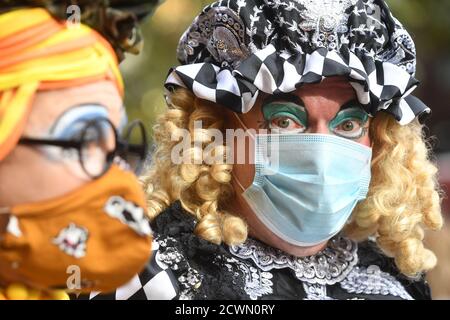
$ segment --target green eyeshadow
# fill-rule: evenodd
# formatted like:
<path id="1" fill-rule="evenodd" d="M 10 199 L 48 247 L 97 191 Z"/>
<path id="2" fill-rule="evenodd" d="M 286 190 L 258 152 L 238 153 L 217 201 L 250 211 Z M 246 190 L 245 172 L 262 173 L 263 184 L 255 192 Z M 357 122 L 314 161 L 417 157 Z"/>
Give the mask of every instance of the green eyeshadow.
<path id="1" fill-rule="evenodd" d="M 274 102 L 263 106 L 262 110 L 265 121 L 270 121 L 276 117 L 281 117 L 286 116 L 284 117 L 294 118 L 299 123 L 305 127 L 307 127 L 307 113 L 304 107 L 291 102 Z"/>
<path id="2" fill-rule="evenodd" d="M 359 120 L 363 125 L 368 121 L 369 117 L 369 116 L 364 110 L 359 107 L 350 107 L 352 108 L 345 109 L 339 112 L 334 119 L 329 122 L 329 129 L 332 131 L 338 126 L 344 122 L 344 121 L 355 120 Z"/>

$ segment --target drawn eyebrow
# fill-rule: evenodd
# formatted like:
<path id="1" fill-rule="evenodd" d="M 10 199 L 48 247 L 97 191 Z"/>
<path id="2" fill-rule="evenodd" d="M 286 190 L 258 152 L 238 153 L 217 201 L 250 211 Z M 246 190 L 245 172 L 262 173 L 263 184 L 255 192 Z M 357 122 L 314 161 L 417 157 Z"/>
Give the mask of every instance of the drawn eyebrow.
<path id="1" fill-rule="evenodd" d="M 341 111 L 347 109 L 357 107 L 361 107 L 359 108 L 363 109 L 361 104 L 358 100 L 354 99 L 352 99 L 348 101 L 341 106 L 339 111 Z"/>
<path id="2" fill-rule="evenodd" d="M 301 98 L 300 99 L 297 95 L 293 94 L 280 93 L 280 94 L 271 95 L 268 97 L 263 101 L 263 105 L 269 104 L 275 102 L 281 101 L 290 102 L 294 103 L 298 105 L 304 106 L 304 103 Z"/>

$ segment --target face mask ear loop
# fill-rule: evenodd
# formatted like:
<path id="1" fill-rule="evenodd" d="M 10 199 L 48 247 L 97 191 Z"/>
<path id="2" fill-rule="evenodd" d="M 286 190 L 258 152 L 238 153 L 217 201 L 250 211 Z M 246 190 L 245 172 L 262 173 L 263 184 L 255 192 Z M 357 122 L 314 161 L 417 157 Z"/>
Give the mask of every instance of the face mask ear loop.
<path id="1" fill-rule="evenodd" d="M 242 128 L 244 128 L 252 138 L 256 140 L 256 137 L 251 134 L 249 129 L 248 128 L 243 122 L 241 118 L 240 118 L 236 112 L 233 112 L 234 115 L 238 121 Z M 235 181 L 243 192 L 247 191 L 246 190 L 241 183 L 234 173 L 233 170 L 231 173 Z"/>
<path id="2" fill-rule="evenodd" d="M 233 112 L 234 115 L 243 129 L 256 141 L 256 137 L 252 134 L 250 129 L 246 126 L 242 120 L 238 115 L 236 112 Z"/>
<path id="3" fill-rule="evenodd" d="M 232 173 L 231 173 L 235 181 L 238 185 L 240 189 L 244 192 L 246 191 L 246 187 L 245 189 L 242 184 L 241 184 L 239 180 L 234 173 L 233 171 Z"/>
<path id="4" fill-rule="evenodd" d="M 233 111 L 233 114 L 236 118 L 243 129 L 244 128 L 246 130 L 248 130 L 248 127 L 244 124 L 242 120 L 235 111 L 234 113 Z"/>

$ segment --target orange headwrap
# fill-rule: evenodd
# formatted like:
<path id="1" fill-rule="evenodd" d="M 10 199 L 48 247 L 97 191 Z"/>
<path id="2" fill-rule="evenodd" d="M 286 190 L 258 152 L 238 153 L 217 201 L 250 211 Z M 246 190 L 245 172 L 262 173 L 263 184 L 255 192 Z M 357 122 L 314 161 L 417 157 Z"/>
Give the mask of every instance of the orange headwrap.
<path id="1" fill-rule="evenodd" d="M 0 15 L 0 161 L 4 159 L 17 143 L 24 129 L 32 104 L 34 96 L 38 90 L 49 90 L 80 85 L 104 79 L 108 79 L 115 82 L 119 90 L 123 95 L 123 83 L 118 66 L 118 60 L 110 44 L 95 31 L 84 25 L 73 26 L 57 20 L 50 15 L 45 9 L 35 8 L 16 10 Z"/>

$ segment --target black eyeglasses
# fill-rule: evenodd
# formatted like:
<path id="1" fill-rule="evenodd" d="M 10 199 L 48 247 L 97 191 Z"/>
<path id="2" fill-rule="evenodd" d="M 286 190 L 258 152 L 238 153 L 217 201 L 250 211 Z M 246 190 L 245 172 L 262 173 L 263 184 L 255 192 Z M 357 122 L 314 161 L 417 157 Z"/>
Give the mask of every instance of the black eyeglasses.
<path id="1" fill-rule="evenodd" d="M 43 145 L 76 150 L 78 154 L 78 160 L 84 172 L 89 176 L 94 179 L 98 178 L 108 171 L 115 160 L 124 160 L 128 165 L 130 169 L 139 174 L 142 169 L 148 150 L 148 139 L 144 124 L 139 119 L 132 122 L 125 128 L 123 136 L 118 138 L 118 133 L 111 121 L 105 118 L 101 118 L 86 122 L 81 131 L 79 137 L 69 140 L 38 139 L 26 137 L 20 139 L 19 143 L 25 145 Z"/>

